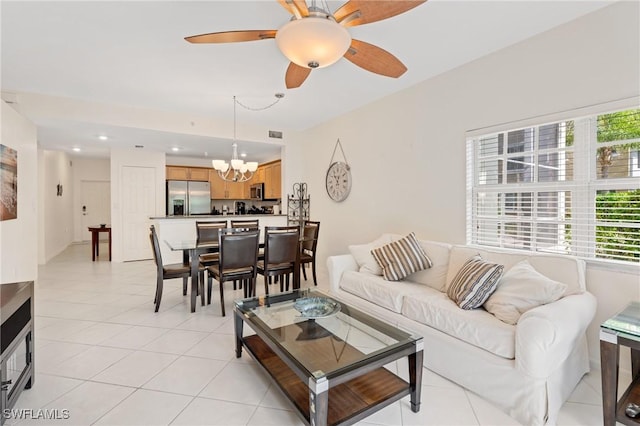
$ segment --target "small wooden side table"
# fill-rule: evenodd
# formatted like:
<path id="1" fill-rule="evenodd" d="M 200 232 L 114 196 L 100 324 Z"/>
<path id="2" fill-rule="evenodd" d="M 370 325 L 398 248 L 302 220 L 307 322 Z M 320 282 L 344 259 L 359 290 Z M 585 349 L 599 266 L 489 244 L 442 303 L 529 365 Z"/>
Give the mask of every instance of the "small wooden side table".
<path id="1" fill-rule="evenodd" d="M 88 229 L 92 235 L 92 240 L 91 244 L 92 248 L 92 261 L 95 261 L 95 258 L 99 256 L 99 234 L 102 232 L 107 232 L 108 234 L 109 260 L 110 262 L 112 259 L 112 251 L 111 226 L 89 226 Z"/>
<path id="2" fill-rule="evenodd" d="M 640 404 L 640 302 L 635 301 L 629 304 L 624 310 L 602 324 L 600 328 L 600 347 L 602 386 L 603 410 L 604 426 L 615 426 L 616 421 L 629 426 L 640 426 L 640 418 L 630 418 L 625 413 L 625 409 L 630 402 Z M 632 382 L 619 400 L 617 395 L 619 366 L 619 349 L 621 345 L 631 348 L 631 360 Z"/>

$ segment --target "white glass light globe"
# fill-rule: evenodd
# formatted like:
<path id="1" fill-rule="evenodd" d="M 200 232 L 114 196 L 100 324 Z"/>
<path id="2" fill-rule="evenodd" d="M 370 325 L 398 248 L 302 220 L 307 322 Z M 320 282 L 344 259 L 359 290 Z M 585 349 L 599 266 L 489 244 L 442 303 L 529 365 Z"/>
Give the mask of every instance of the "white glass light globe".
<path id="1" fill-rule="evenodd" d="M 342 26 L 330 19 L 318 17 L 307 17 L 291 21 L 276 32 L 276 41 L 279 48 L 288 59 L 299 66 L 307 68 L 320 68 L 328 66 L 339 60 L 347 51 L 351 43 L 351 37 L 348 31 Z"/>

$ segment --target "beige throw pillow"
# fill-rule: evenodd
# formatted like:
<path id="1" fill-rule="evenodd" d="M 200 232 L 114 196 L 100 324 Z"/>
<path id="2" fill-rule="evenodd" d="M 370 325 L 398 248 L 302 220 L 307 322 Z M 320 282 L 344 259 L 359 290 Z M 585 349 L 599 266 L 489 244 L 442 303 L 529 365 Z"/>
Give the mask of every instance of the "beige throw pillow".
<path id="1" fill-rule="evenodd" d="M 408 236 L 371 251 L 371 253 L 379 265 L 382 270 L 382 274 L 386 280 L 393 281 L 399 281 L 411 274 L 424 269 L 430 268 L 433 264 L 418 242 L 413 231 Z"/>
<path id="2" fill-rule="evenodd" d="M 479 255 L 473 257 L 466 261 L 456 274 L 447 290 L 448 297 L 456 303 L 461 308 L 467 310 L 474 309 L 482 306 L 489 297 L 495 290 L 504 268 L 503 265 L 486 262 Z"/>
<path id="3" fill-rule="evenodd" d="M 380 247 L 393 241 L 391 235 L 392 234 L 384 234 L 377 239 L 367 244 L 353 245 L 348 246 L 349 251 L 354 258 L 359 268 L 359 272 L 363 272 L 381 276 L 383 271 L 371 253 L 373 249 Z"/>
<path id="4" fill-rule="evenodd" d="M 510 324 L 516 324 L 523 313 L 532 308 L 558 300 L 566 290 L 567 285 L 553 280 L 536 271 L 526 259 L 515 265 L 501 278 L 495 291 L 484 304 L 485 309 L 504 322 Z"/>

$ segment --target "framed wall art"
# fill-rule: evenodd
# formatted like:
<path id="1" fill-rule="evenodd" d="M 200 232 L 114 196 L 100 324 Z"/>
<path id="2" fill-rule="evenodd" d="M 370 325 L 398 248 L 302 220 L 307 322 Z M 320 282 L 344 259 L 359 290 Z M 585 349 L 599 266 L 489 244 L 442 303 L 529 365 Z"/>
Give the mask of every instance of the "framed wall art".
<path id="1" fill-rule="evenodd" d="M 0 144 L 0 221 L 8 220 L 17 218 L 17 209 L 18 205 L 17 198 L 17 151 L 7 146 Z"/>

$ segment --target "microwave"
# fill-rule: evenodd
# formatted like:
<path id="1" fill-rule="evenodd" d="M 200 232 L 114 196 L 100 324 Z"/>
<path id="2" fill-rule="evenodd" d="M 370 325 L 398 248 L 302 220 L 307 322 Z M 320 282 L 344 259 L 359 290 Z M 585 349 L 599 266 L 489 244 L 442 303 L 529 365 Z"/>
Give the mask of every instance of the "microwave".
<path id="1" fill-rule="evenodd" d="M 264 190 L 264 183 L 258 183 L 256 184 L 252 184 L 250 187 L 250 191 L 249 198 L 253 200 L 263 200 Z"/>

